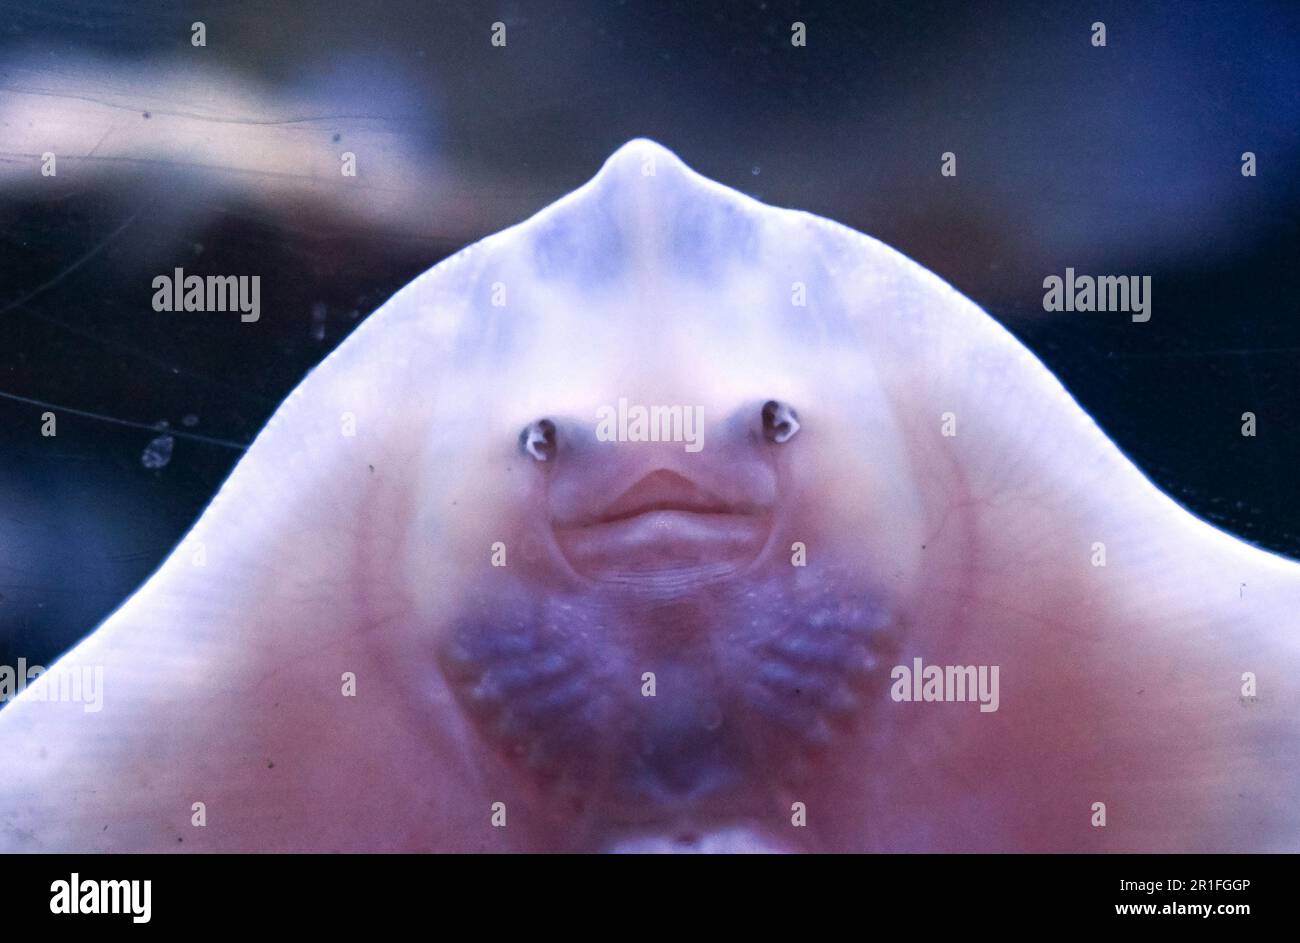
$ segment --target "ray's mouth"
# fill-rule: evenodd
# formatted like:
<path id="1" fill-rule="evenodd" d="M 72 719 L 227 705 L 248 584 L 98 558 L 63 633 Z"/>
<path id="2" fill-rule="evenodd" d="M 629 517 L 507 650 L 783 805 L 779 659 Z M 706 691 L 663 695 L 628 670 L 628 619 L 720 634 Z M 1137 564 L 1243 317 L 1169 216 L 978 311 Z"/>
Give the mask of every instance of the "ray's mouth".
<path id="1" fill-rule="evenodd" d="M 681 578 L 724 575 L 735 571 L 755 559 L 765 545 L 770 528 L 770 508 L 730 501 L 675 472 L 661 469 L 646 475 L 593 515 L 569 522 L 553 522 L 558 545 L 572 567 L 579 573 L 594 579 L 630 581 L 660 577 Z"/>
<path id="2" fill-rule="evenodd" d="M 664 512 L 675 512 L 699 514 L 745 514 L 754 512 L 754 508 L 732 504 L 677 473 L 665 470 L 658 470 L 644 477 L 607 506 L 591 524 L 613 523 L 645 514 Z"/>

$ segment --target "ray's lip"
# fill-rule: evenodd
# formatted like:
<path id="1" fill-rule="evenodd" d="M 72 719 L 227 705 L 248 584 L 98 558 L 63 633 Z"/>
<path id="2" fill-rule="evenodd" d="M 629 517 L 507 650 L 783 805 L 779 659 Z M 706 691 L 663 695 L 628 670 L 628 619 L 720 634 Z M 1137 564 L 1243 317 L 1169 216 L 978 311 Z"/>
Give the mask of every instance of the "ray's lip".
<path id="1" fill-rule="evenodd" d="M 768 507 L 730 501 L 677 473 L 662 469 L 647 474 L 599 511 L 574 522 L 554 522 L 555 535 L 562 553 L 575 571 L 590 578 L 622 580 L 653 580 L 671 574 L 671 580 L 688 582 L 695 577 L 710 578 L 739 570 L 758 556 L 766 543 L 772 521 Z"/>
<path id="2" fill-rule="evenodd" d="M 752 504 L 731 502 L 695 482 L 667 469 L 659 469 L 646 475 L 595 514 L 570 522 L 556 521 L 556 527 L 592 527 L 626 521 L 645 515 L 669 512 L 703 515 L 743 515 L 750 516 L 761 513 L 764 509 Z"/>

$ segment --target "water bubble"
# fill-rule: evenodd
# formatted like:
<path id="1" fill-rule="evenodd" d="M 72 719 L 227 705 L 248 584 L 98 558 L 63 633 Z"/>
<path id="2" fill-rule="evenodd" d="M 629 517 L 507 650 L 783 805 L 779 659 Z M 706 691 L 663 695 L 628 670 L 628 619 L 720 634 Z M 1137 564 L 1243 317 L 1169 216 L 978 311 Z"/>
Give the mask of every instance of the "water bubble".
<path id="1" fill-rule="evenodd" d="M 169 435 L 160 435 L 151 441 L 142 453 L 141 460 L 144 467 L 150 469 L 160 469 L 164 467 L 170 462 L 174 447 L 174 438 Z"/>
<path id="2" fill-rule="evenodd" d="M 325 324 L 327 316 L 327 310 L 325 305 L 321 302 L 317 302 L 312 305 L 311 312 L 312 323 L 311 336 L 313 340 L 320 341 L 324 339 L 325 333 Z"/>

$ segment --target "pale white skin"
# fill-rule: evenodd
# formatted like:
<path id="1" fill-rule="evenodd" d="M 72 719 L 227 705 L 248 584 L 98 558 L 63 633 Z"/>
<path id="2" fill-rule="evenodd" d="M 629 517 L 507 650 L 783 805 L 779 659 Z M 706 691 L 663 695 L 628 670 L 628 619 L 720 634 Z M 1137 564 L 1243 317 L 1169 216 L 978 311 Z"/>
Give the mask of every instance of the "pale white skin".
<path id="1" fill-rule="evenodd" d="M 970 301 L 881 243 L 809 214 L 769 208 L 695 175 L 658 144 L 631 141 L 589 183 L 532 218 L 441 263 L 395 296 L 290 395 L 181 546 L 135 596 L 59 664 L 104 667 L 104 710 L 40 699 L 42 680 L 0 714 L 0 847 L 12 850 L 1298 850 L 1300 843 L 1298 707 L 1300 564 L 1252 548 L 1198 520 L 1148 483 L 1031 354 Z M 563 529 L 653 473 L 680 475 L 733 502 L 760 505 L 765 537 L 715 572 L 688 568 L 672 580 L 601 582 L 557 547 Z M 799 585 L 869 605 L 890 646 L 831 724 L 797 695 L 768 716 L 752 706 L 766 642 L 809 641 Z M 512 741 L 476 710 L 472 685 L 497 664 L 471 654 L 467 676 L 454 673 L 456 644 L 495 644 L 498 627 L 559 606 L 565 650 L 590 666 L 565 675 L 593 726 L 504 699 L 516 725 Z M 935 665 L 999 665 L 999 710 L 983 714 L 974 703 L 894 703 L 887 671 L 916 657 Z M 702 407 L 705 447 L 690 454 L 678 443 L 592 443 L 597 409 L 619 401 Z M 759 406 L 770 399 L 795 407 L 802 428 L 785 444 L 763 440 Z M 519 431 L 541 417 L 555 418 L 561 449 L 543 463 L 520 451 Z M 534 626 L 520 636 L 544 650 L 556 636 Z M 655 698 L 641 697 L 643 669 L 662 679 Z M 542 754 L 545 777 L 510 747 Z M 1243 673 L 1257 676 L 1257 699 L 1242 698 Z M 792 567 L 793 543 L 806 546 L 807 567 Z M 616 572 L 627 562 L 613 551 L 596 555 Z M 205 803 L 207 826 L 191 825 L 195 802 Z M 493 803 L 505 803 L 506 827 L 493 827 Z M 356 676 L 356 697 L 342 695 L 346 672 Z M 493 567 L 493 544 L 506 548 L 506 566 Z"/>

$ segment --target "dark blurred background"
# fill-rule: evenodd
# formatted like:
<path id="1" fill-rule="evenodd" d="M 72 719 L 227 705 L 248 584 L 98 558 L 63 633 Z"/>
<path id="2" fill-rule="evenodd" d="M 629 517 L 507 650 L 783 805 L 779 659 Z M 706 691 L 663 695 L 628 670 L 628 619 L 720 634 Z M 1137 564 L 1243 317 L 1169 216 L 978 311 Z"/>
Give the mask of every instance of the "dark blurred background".
<path id="1" fill-rule="evenodd" d="M 153 570 L 193 522 L 281 399 L 370 312 L 415 275 L 471 241 L 525 217 L 589 178 L 621 142 L 652 136 L 704 174 L 769 202 L 817 212 L 885 240 L 953 284 L 1028 344 L 1152 479 L 1195 513 L 1261 546 L 1299 557 L 1300 265 L 1300 5 L 1292 3 L 648 2 L 167 2 L 0 2 L 0 664 L 47 663 L 95 626 Z M 155 313 L 151 280 L 180 266 L 189 274 L 261 275 L 261 321 L 244 325 L 235 314 Z M 1152 275 L 1153 317 L 1042 311 L 1043 279 L 1070 266 L 1080 273 Z M 957 153 L 957 178 L 939 175 L 942 152 Z M 1241 176 L 1241 153 L 1257 154 L 1258 176 Z M 792 22 L 806 23 L 807 47 L 790 45 Z M 1240 435 L 1244 411 L 1258 415 L 1258 436 Z M 41 436 L 41 414 L 57 414 L 57 437 Z M 343 152 L 356 154 L 357 177 L 340 175 Z M 1092 22 L 1105 22 L 1107 46 L 1092 46 Z M 55 153 L 57 175 L 41 176 L 44 153 Z M 506 46 L 491 45 L 494 22 L 505 23 Z M 205 24 L 206 46 L 192 45 L 194 22 Z"/>

